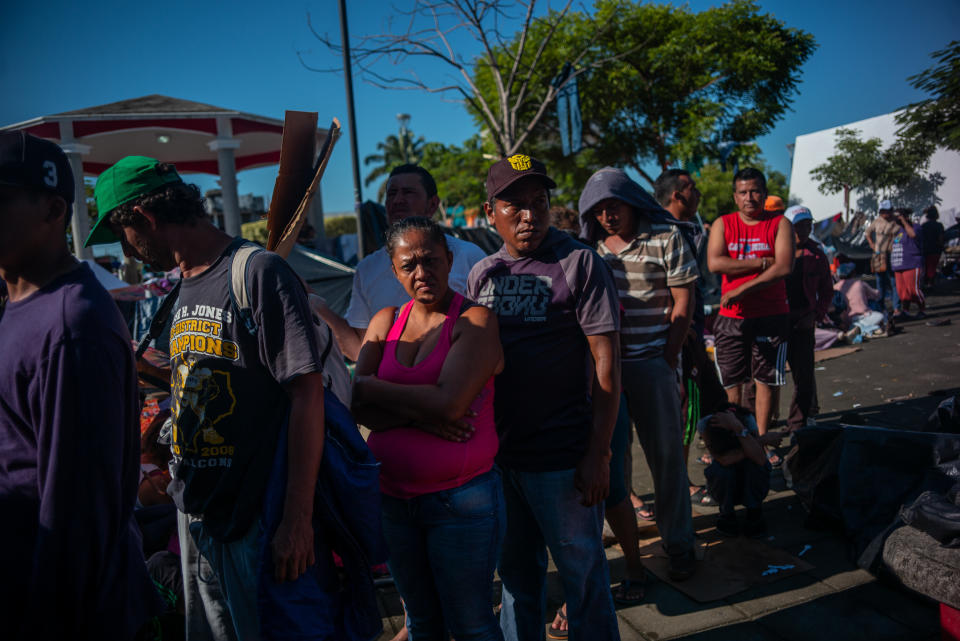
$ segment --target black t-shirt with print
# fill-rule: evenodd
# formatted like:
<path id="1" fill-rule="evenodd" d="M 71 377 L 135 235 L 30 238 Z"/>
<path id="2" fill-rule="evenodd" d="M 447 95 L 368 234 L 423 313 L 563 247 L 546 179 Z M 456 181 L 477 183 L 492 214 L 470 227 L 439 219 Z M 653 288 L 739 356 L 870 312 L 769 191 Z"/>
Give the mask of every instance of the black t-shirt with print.
<path id="1" fill-rule="evenodd" d="M 299 375 L 321 370 L 321 363 L 307 299 L 301 283 L 286 262 L 274 253 L 262 252 L 252 256 L 246 273 L 252 311 L 259 331 L 252 335 L 237 316 L 230 294 L 230 255 L 224 255 L 200 276 L 184 279 L 173 316 L 170 346 L 174 421 L 170 493 L 182 512 L 203 516 L 205 530 L 216 539 L 227 542 L 241 537 L 258 518 L 273 461 L 279 429 L 287 417 L 289 404 L 283 385 Z"/>

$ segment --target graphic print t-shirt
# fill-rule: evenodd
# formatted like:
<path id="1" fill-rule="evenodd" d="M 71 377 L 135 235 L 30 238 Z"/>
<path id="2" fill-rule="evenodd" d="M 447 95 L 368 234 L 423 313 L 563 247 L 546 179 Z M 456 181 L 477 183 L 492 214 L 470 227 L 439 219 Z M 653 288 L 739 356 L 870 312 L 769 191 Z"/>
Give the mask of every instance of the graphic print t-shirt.
<path id="1" fill-rule="evenodd" d="M 725 245 L 729 256 L 736 260 L 763 258 L 773 259 L 775 255 L 775 243 L 778 226 L 782 216 L 778 215 L 761 218 L 757 224 L 749 225 L 742 221 L 738 212 L 722 216 L 721 220 L 723 225 Z M 746 295 L 741 301 L 722 308 L 718 315 L 731 318 L 755 318 L 789 313 L 785 280 L 780 280 L 769 287 Z M 737 277 L 732 277 L 724 274 L 722 278 L 721 292 L 724 294 L 759 276 L 759 271 Z"/>
<path id="2" fill-rule="evenodd" d="M 226 254 L 199 276 L 184 279 L 173 317 L 170 344 L 174 428 L 173 433 L 170 492 L 181 511 L 203 516 L 205 529 L 217 540 L 230 541 L 242 536 L 258 517 L 271 467 L 280 426 L 287 419 L 288 401 L 282 385 L 299 375 L 320 370 L 320 359 L 307 300 L 301 283 L 283 259 L 271 252 L 256 253 L 248 264 L 247 281 L 257 333 L 251 334 L 239 319 L 230 297 L 230 257 Z"/>
<path id="3" fill-rule="evenodd" d="M 898 232 L 894 235 L 891 253 L 891 269 L 894 271 L 903 271 L 922 267 L 924 262 L 921 244 L 922 237 L 919 229 L 914 225 L 916 237 L 912 238 L 905 232 L 903 228 L 899 228 Z"/>
<path id="4" fill-rule="evenodd" d="M 499 464 L 522 471 L 551 471 L 574 468 L 585 453 L 592 428 L 592 409 L 589 397 L 588 359 L 590 354 L 586 336 L 619 330 L 619 304 L 612 276 L 597 253 L 552 227 L 538 250 L 529 256 L 514 259 L 505 248 L 479 262 L 469 274 L 467 297 L 497 313 L 505 359 L 505 370 L 495 379 L 495 418 L 500 439 Z"/>

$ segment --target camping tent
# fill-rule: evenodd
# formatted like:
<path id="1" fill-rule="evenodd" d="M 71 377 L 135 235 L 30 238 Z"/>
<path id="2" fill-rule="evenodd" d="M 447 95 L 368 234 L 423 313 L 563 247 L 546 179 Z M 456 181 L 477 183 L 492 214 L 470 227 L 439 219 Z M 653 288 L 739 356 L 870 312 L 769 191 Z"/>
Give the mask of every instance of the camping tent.
<path id="1" fill-rule="evenodd" d="M 287 261 L 297 274 L 306 281 L 315 292 L 326 300 L 330 308 L 339 315 L 344 315 L 348 306 L 352 289 L 354 269 L 305 246 L 297 244 L 288 257 Z"/>
<path id="2" fill-rule="evenodd" d="M 107 291 L 115 290 L 129 287 L 129 284 L 121 280 L 91 259 L 87 258 L 82 260 L 90 267 L 98 281 Z"/>

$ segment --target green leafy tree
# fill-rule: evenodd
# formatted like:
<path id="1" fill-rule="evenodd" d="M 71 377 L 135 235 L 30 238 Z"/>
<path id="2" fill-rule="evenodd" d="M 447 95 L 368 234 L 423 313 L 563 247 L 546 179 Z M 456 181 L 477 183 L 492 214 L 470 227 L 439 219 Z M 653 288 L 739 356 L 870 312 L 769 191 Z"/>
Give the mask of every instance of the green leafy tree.
<path id="1" fill-rule="evenodd" d="M 423 148 L 425 141 L 422 136 L 415 138 L 408 126 L 410 116 L 402 114 L 397 117 L 400 122 L 400 129 L 398 135 L 390 135 L 382 142 L 377 143 L 378 153 L 369 155 L 364 158 L 364 165 L 376 164 L 374 168 L 365 178 L 364 185 L 368 186 L 374 182 L 385 178 L 395 167 L 405 164 L 419 164 L 423 154 Z M 378 192 L 378 201 L 383 202 L 386 189 L 386 180 L 380 186 Z"/>
<path id="2" fill-rule="evenodd" d="M 730 165 L 725 169 L 718 163 L 709 163 L 701 168 L 698 175 L 694 176 L 697 186 L 701 193 L 699 213 L 704 220 L 709 222 L 720 216 L 736 211 L 737 207 L 733 199 L 733 179 L 734 173 Z M 763 161 L 758 158 L 754 158 L 748 163 L 741 163 L 740 167 L 752 166 L 763 171 L 767 180 L 767 189 L 769 194 L 781 197 L 787 203 L 789 196 L 786 176 L 780 172 L 768 169 Z"/>
<path id="3" fill-rule="evenodd" d="M 551 77 L 567 60 L 591 70 L 578 78 L 584 130 L 583 143 L 602 163 L 631 167 L 651 184 L 656 177 L 647 171 L 652 163 L 662 170 L 679 162 L 700 164 L 720 157 L 723 143 L 745 143 L 768 132 L 788 110 L 800 80 L 800 68 L 816 48 L 812 35 L 787 26 L 770 14 L 760 13 L 756 3 L 738 0 L 698 13 L 686 7 L 640 3 L 633 0 L 596 0 L 593 17 L 574 12 L 566 17 L 539 65 L 540 80 L 532 84 L 543 94 Z M 538 120 L 532 138 L 538 155 L 550 160 L 553 167 L 578 175 L 583 173 L 583 163 L 577 158 L 562 158 L 555 117 Z M 578 62 L 570 56 L 587 39 L 593 46 Z M 478 85 L 489 93 L 491 84 L 484 80 L 484 67 L 477 66 Z M 531 118 L 536 99 L 517 114 L 520 121 Z M 599 33 L 596 24 L 607 25 Z"/>
<path id="4" fill-rule="evenodd" d="M 244 239 L 266 246 L 268 238 L 267 219 L 261 219 L 241 224 L 241 235 Z"/>
<path id="5" fill-rule="evenodd" d="M 960 41 L 953 41 L 944 49 L 930 55 L 938 64 L 931 68 L 908 78 L 912 86 L 931 95 L 928 99 L 910 105 L 896 120 L 902 127 L 899 133 L 902 138 L 932 143 L 953 150 L 960 151 Z"/>
<path id="6" fill-rule="evenodd" d="M 421 164 L 430 171 L 437 183 L 438 193 L 445 208 L 460 206 L 467 208 L 481 206 L 486 197 L 484 178 L 490 165 L 498 157 L 488 148 L 492 145 L 484 144 L 480 135 L 475 135 L 459 146 L 432 142 L 424 145 Z"/>
<path id="7" fill-rule="evenodd" d="M 924 139 L 898 137 L 894 143 L 884 150 L 881 138 L 862 139 L 858 130 L 841 128 L 836 131 L 835 153 L 828 157 L 825 162 L 812 169 L 810 175 L 818 184 L 818 190 L 826 195 L 843 191 L 847 193 L 857 192 L 860 196 L 858 206 L 863 209 L 874 208 L 880 197 L 899 197 L 902 205 L 920 206 L 936 200 L 936 191 L 944 179 L 939 173 L 926 174 L 935 145 Z"/>
<path id="8" fill-rule="evenodd" d="M 345 234 L 357 233 L 357 220 L 356 216 L 350 215 L 327 217 L 324 222 L 325 234 L 327 238 L 333 238 Z"/>
<path id="9" fill-rule="evenodd" d="M 546 117 L 559 88 L 548 83 L 560 68 L 546 62 L 557 50 L 565 51 L 565 59 L 577 64 L 571 77 L 576 77 L 604 64 L 608 59 L 595 46 L 595 38 L 612 31 L 612 26 L 602 24 L 581 13 L 578 23 L 593 24 L 587 30 L 592 37 L 560 41 L 558 33 L 567 28 L 572 0 L 567 0 L 562 9 L 536 15 L 536 0 L 413 0 L 404 8 L 394 7 L 397 29 L 358 37 L 351 45 L 352 61 L 360 76 L 372 85 L 386 89 L 416 90 L 448 96 L 464 103 L 475 114 L 501 156 L 511 155 L 525 145 L 539 122 Z M 308 14 L 308 24 L 314 36 L 329 50 L 339 55 L 343 51 L 340 42 L 314 29 Z M 302 53 L 297 52 L 301 63 L 310 70 L 337 73 L 338 68 L 319 68 L 307 63 Z M 515 34 L 509 43 L 502 38 L 504 33 Z M 462 45 L 472 41 L 473 47 Z"/>

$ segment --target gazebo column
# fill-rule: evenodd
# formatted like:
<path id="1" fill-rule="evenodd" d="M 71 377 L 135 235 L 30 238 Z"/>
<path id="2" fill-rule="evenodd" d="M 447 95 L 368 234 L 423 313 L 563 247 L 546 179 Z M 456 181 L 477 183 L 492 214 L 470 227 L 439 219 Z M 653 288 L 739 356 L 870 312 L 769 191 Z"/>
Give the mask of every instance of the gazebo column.
<path id="1" fill-rule="evenodd" d="M 218 135 L 216 139 L 208 143 L 208 147 L 218 155 L 218 166 L 224 213 L 224 231 L 232 236 L 240 236 L 241 231 L 235 157 L 234 150 L 240 146 L 240 140 L 232 138 L 232 128 L 228 117 L 217 117 L 217 124 Z"/>
<path id="2" fill-rule="evenodd" d="M 75 142 L 72 120 L 65 120 L 60 122 L 60 131 L 61 147 L 66 154 L 71 166 L 74 182 L 74 199 L 71 226 L 75 256 L 80 259 L 93 257 L 92 249 L 83 246 L 90 230 L 83 175 L 82 157 L 90 152 L 91 146 Z"/>

